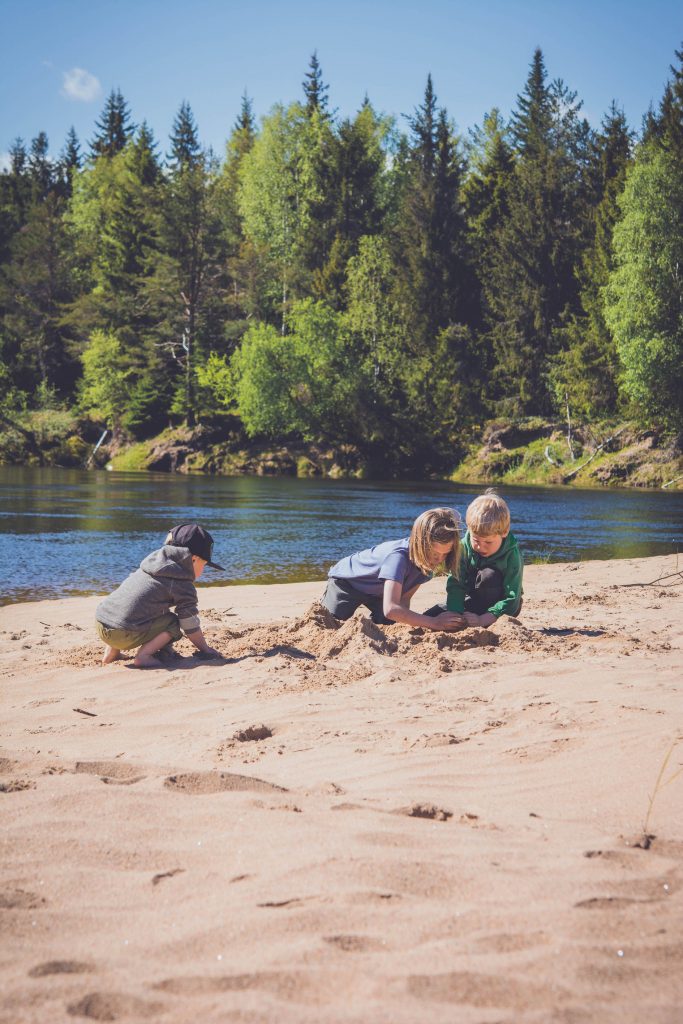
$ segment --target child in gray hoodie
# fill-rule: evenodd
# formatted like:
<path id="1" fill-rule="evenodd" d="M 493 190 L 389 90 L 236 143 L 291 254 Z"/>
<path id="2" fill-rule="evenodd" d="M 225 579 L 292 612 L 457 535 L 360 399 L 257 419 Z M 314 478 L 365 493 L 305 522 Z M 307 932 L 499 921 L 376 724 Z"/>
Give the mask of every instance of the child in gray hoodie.
<path id="1" fill-rule="evenodd" d="M 105 646 L 102 663 L 108 664 L 118 659 L 122 650 L 138 648 L 133 664 L 139 668 L 160 667 L 160 661 L 153 656 L 180 638 L 183 632 L 205 657 L 220 657 L 219 653 L 208 645 L 201 631 L 195 582 L 207 566 L 224 571 L 221 566 L 211 561 L 213 541 L 209 533 L 197 524 L 183 524 L 170 531 L 163 547 L 149 554 L 135 571 L 112 593 L 101 601 L 96 610 L 96 629 Z"/>

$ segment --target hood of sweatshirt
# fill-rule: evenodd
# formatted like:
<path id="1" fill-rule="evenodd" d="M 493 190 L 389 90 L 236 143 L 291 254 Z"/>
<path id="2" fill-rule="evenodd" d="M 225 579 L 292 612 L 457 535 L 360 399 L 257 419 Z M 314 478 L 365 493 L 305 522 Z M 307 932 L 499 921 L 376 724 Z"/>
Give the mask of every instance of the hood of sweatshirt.
<path id="1" fill-rule="evenodd" d="M 188 548 L 166 545 L 144 557 L 140 565 L 141 570 L 155 577 L 188 580 L 194 581 L 195 577 L 191 553 Z"/>
<path id="2" fill-rule="evenodd" d="M 511 556 L 519 557 L 519 550 L 517 541 L 512 532 L 509 532 L 497 552 L 489 556 L 481 556 L 472 548 L 469 530 L 465 538 L 464 548 L 470 564 L 475 564 L 479 567 L 495 567 L 499 568 L 508 561 Z"/>

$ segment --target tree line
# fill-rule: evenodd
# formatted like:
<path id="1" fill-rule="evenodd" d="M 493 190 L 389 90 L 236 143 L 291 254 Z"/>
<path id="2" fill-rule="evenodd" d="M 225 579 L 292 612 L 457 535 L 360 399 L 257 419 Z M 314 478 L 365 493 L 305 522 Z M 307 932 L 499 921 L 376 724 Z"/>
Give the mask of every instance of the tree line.
<path id="1" fill-rule="evenodd" d="M 356 445 L 369 456 L 437 465 L 452 454 L 463 434 L 490 417 L 552 416 L 560 410 L 591 420 L 627 413 L 674 430 L 683 428 L 683 55 L 679 50 L 660 104 L 647 112 L 637 136 L 614 103 L 596 130 L 581 116 L 581 102 L 561 79 L 549 80 L 541 50 L 536 50 L 515 108 L 507 118 L 496 108 L 463 138 L 428 78 L 422 100 L 403 126 L 375 110 L 367 96 L 355 116 L 342 118 L 332 109 L 317 54 L 312 55 L 299 101 L 274 106 L 258 127 L 247 94 L 221 157 L 202 146 L 191 106 L 181 103 L 164 156 L 147 123 L 136 125 L 120 89 L 110 93 L 85 154 L 72 128 L 58 160 L 50 158 L 47 135 L 13 143 L 9 167 L 0 174 L 0 379 L 5 420 L 46 408 L 65 407 L 137 439 L 153 436 L 169 424 L 223 421 L 237 434 Z"/>

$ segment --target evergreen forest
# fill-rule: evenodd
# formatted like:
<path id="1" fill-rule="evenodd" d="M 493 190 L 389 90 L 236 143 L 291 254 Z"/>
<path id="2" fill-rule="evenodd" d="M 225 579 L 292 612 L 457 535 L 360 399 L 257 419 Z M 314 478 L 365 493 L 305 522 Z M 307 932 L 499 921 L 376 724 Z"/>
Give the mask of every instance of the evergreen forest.
<path id="1" fill-rule="evenodd" d="M 180 103 L 168 140 L 159 141 L 118 89 L 111 92 L 87 142 L 70 132 L 56 160 L 43 132 L 28 144 L 16 138 L 0 182 L 0 427 L 29 449 L 41 443 L 41 433 L 77 421 L 88 438 L 107 428 L 120 443 L 150 439 L 171 426 L 209 424 L 233 441 L 292 441 L 355 447 L 378 472 L 447 470 L 464 441 L 491 419 L 566 416 L 589 423 L 624 416 L 677 434 L 683 425 L 683 48 L 675 56 L 663 97 L 634 128 L 614 103 L 596 127 L 588 124 L 577 92 L 549 74 L 541 50 L 535 51 L 512 112 L 492 108 L 468 134 L 460 134 L 430 75 L 410 117 L 386 117 L 366 97 L 352 118 L 335 111 L 317 54 L 311 56 L 299 97 L 256 120 L 247 94 L 222 154 L 205 148 L 190 104 Z"/>

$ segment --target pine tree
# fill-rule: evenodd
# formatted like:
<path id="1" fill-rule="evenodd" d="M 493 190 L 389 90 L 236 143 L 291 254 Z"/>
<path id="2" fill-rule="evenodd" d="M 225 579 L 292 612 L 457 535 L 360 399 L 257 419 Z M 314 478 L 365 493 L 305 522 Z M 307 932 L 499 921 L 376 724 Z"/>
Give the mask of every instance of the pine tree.
<path id="1" fill-rule="evenodd" d="M 66 140 L 58 161 L 58 172 L 60 180 L 60 192 L 68 199 L 72 192 L 72 181 L 74 174 L 78 172 L 82 164 L 79 140 L 73 125 L 67 134 Z"/>
<path id="2" fill-rule="evenodd" d="M 31 180 L 28 168 L 28 157 L 23 140 L 17 137 L 11 145 L 9 153 L 9 169 L 0 173 L 0 266 L 9 259 L 12 239 L 25 221 L 32 194 Z"/>
<path id="3" fill-rule="evenodd" d="M 552 127 L 552 104 L 550 91 L 547 85 L 547 74 L 542 51 L 538 47 L 534 53 L 524 92 L 517 97 L 517 109 L 513 113 L 511 123 L 511 134 L 515 150 L 529 159 L 539 158 L 545 156 Z"/>
<path id="4" fill-rule="evenodd" d="M 561 348 L 552 360 L 551 377 L 558 404 L 568 403 L 575 414 L 591 417 L 615 412 L 618 396 L 618 358 L 613 339 L 605 323 L 603 291 L 613 267 L 613 230 L 620 216 L 619 199 L 622 192 L 630 160 L 631 136 L 623 112 L 613 103 L 603 122 L 595 144 L 595 202 L 591 214 L 592 236 L 577 269 L 577 278 L 580 284 L 580 310 L 554 332 Z"/>
<path id="5" fill-rule="evenodd" d="M 344 303 L 343 291 L 348 260 L 357 253 L 359 240 L 364 236 L 377 234 L 382 225 L 385 207 L 385 169 L 386 159 L 384 147 L 390 124 L 388 120 L 377 115 L 367 99 L 354 119 L 344 119 L 329 138 L 325 153 L 320 152 L 321 159 L 314 166 L 316 173 L 316 199 L 310 208 L 313 222 L 309 238 L 308 266 L 313 270 L 313 291 L 339 309 Z"/>
<path id="6" fill-rule="evenodd" d="M 58 391 L 63 397 L 72 395 L 75 376 L 75 365 L 72 353 L 72 336 L 64 321 L 64 309 L 72 294 L 70 246 L 64 227 L 64 200 L 54 191 L 43 197 L 37 197 L 29 208 L 22 229 L 15 234 L 10 247 L 10 259 L 0 271 L 0 307 L 4 310 L 2 334 L 3 358 L 12 365 L 13 380 L 23 390 L 32 395 L 40 388 Z"/>
<path id="7" fill-rule="evenodd" d="M 230 320 L 225 329 L 233 343 L 242 334 L 246 326 L 248 315 L 255 311 L 255 299 L 251 287 L 257 262 L 254 250 L 245 237 L 238 199 L 241 168 L 245 157 L 253 146 L 256 136 L 252 102 L 245 91 L 241 99 L 241 107 L 226 146 L 226 156 L 218 183 L 220 207 L 227 253 L 228 271 L 231 282 L 229 297 Z"/>
<path id="8" fill-rule="evenodd" d="M 49 144 L 47 134 L 41 131 L 32 141 L 27 163 L 33 189 L 33 193 L 36 198 L 45 198 L 52 187 L 55 177 L 55 168 L 49 157 Z"/>
<path id="9" fill-rule="evenodd" d="M 135 127 L 132 123 L 129 109 L 120 90 L 111 90 L 100 119 L 96 124 L 98 132 L 90 144 L 92 157 L 104 156 L 110 158 L 123 150 L 135 131 Z"/>
<path id="10" fill-rule="evenodd" d="M 171 138 L 171 150 L 166 159 L 173 175 L 197 167 L 203 159 L 199 142 L 197 125 L 189 103 L 183 101 L 174 120 Z"/>
<path id="11" fill-rule="evenodd" d="M 130 165 L 137 179 L 142 186 L 153 187 L 159 183 L 161 175 L 161 169 L 157 151 L 157 145 L 152 131 L 144 120 L 139 128 L 131 145 L 131 156 Z"/>
<path id="12" fill-rule="evenodd" d="M 410 120 L 411 136 L 403 179 L 398 214 L 395 221 L 393 247 L 397 270 L 397 285 L 410 322 L 412 343 L 416 352 L 430 351 L 439 331 L 465 315 L 461 304 L 460 285 L 463 281 L 465 228 L 459 193 L 462 175 L 462 164 L 446 111 L 439 110 L 430 75 L 427 80 L 423 103 Z"/>
<path id="13" fill-rule="evenodd" d="M 195 424 L 197 412 L 196 385 L 196 366 L 214 350 L 221 353 L 225 350 L 223 330 L 225 316 L 226 268 L 226 248 L 219 206 L 220 194 L 217 167 L 199 144 L 197 127 L 189 105 L 184 101 L 174 122 L 167 179 L 159 224 L 160 254 L 155 260 L 153 272 L 146 284 L 147 295 L 156 319 L 156 342 L 167 355 L 169 369 L 175 364 L 178 384 L 173 410 L 189 424 Z"/>
<path id="14" fill-rule="evenodd" d="M 303 84 L 306 112 L 309 117 L 316 113 L 325 118 L 330 118 L 327 94 L 330 88 L 323 81 L 322 72 L 316 51 L 314 51 L 309 62 L 309 69 L 306 73 Z"/>
<path id="15" fill-rule="evenodd" d="M 512 120 L 512 135 L 518 153 L 507 193 L 508 215 L 496 230 L 490 273 L 483 285 L 489 328 L 497 363 L 494 375 L 501 412 L 508 414 L 551 412 L 552 400 L 546 380 L 547 363 L 556 343 L 553 332 L 562 317 L 578 308 L 578 287 L 574 272 L 585 233 L 585 151 L 587 147 L 586 123 L 578 120 L 579 104 L 560 80 L 548 87 L 542 53 L 536 50 L 524 91 Z"/>
<path id="16" fill-rule="evenodd" d="M 62 164 L 68 171 L 72 171 L 80 169 L 82 163 L 79 139 L 73 126 L 71 126 L 67 136 L 64 148 L 62 152 L 61 159 Z"/>
<path id="17" fill-rule="evenodd" d="M 154 141 L 146 126 L 142 126 L 137 135 L 123 150 L 111 157 L 90 161 L 83 170 L 73 175 L 68 221 L 75 244 L 81 291 L 68 313 L 67 319 L 84 343 L 96 328 L 115 333 L 130 367 L 140 373 L 147 360 L 147 345 L 150 341 L 152 328 L 151 313 L 145 298 L 145 282 L 153 271 L 158 250 L 158 211 L 160 199 L 160 173 L 154 150 Z"/>
<path id="18" fill-rule="evenodd" d="M 663 98 L 660 105 L 659 130 L 663 144 L 677 155 L 679 159 L 683 159 L 683 49 L 674 52 L 678 60 L 678 66 L 670 65 L 672 80 L 667 84 Z"/>

